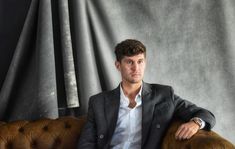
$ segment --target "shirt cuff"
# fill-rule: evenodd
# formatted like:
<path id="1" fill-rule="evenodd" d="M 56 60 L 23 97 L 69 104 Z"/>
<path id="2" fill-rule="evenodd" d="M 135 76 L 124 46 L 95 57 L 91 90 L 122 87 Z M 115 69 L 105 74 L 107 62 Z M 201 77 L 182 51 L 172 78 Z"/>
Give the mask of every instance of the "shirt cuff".
<path id="1" fill-rule="evenodd" d="M 193 117 L 190 121 L 193 121 L 196 123 L 201 127 L 199 129 L 203 129 L 205 126 L 206 125 L 206 122 L 200 118 L 198 117 Z M 200 121 L 200 122 L 195 121 L 196 119 L 198 119 L 198 121 Z M 195 119 L 195 120 L 194 119 Z"/>
<path id="2" fill-rule="evenodd" d="M 200 118 L 199 118 L 202 122 L 202 124 L 200 128 L 201 129 L 203 129 L 204 128 L 206 124 L 205 121 Z"/>

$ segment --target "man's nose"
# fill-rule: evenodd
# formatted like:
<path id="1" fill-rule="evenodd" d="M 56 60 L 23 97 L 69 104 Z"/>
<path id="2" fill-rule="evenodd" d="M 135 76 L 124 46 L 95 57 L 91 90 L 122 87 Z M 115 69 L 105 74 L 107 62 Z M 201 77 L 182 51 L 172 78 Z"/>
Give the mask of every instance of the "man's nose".
<path id="1" fill-rule="evenodd" d="M 139 66 L 138 67 L 138 63 L 133 63 L 132 68 L 132 70 L 137 70 Z"/>

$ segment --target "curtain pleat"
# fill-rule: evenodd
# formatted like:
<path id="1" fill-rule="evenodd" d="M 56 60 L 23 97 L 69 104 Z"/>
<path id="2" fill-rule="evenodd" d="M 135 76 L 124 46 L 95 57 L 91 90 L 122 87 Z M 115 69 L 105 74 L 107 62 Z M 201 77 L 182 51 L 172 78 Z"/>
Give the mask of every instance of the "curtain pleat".
<path id="1" fill-rule="evenodd" d="M 57 93 L 56 86 L 55 62 L 53 34 L 52 21 L 51 1 L 47 0 L 40 0 L 39 3 L 38 20 L 36 43 L 37 58 L 36 60 L 38 69 L 37 70 L 37 82 L 38 80 L 37 89 L 37 98 L 40 102 L 40 108 L 41 106 L 44 110 L 42 114 L 43 116 L 52 117 L 58 117 Z"/>
<path id="2" fill-rule="evenodd" d="M 25 62 L 28 57 L 28 53 L 30 53 L 31 52 L 32 44 L 34 41 L 35 28 L 37 20 L 38 1 L 36 0 L 35 0 L 31 2 L 30 8 L 27 15 L 25 23 L 18 42 L 10 65 L 0 93 L 0 98 L 1 102 L 0 107 L 0 119 L 6 119 L 10 118 L 10 114 L 9 116 L 10 110 L 8 109 L 12 109 L 12 105 L 11 105 L 15 97 L 14 94 L 17 87 L 18 81 L 20 79 L 22 70 L 24 67 Z"/>
<path id="3" fill-rule="evenodd" d="M 104 11 L 105 9 L 102 4 L 103 3 L 99 3 L 96 1 L 87 1 L 87 7 L 88 21 L 91 32 L 90 34 L 93 44 L 93 48 L 95 56 L 96 64 L 97 69 L 98 67 L 99 78 L 101 79 L 100 82 L 103 91 L 110 90 L 117 86 L 119 82 L 119 78 L 118 73 L 114 65 L 115 56 L 114 55 L 114 47 L 115 43 L 117 40 L 114 34 L 113 30 L 116 30 L 110 26 L 110 21 Z"/>
<path id="4" fill-rule="evenodd" d="M 71 27 L 72 37 L 72 41 L 74 49 L 74 51 L 76 55 L 76 61 L 77 65 L 75 65 L 75 69 L 77 69 L 78 77 L 79 99 L 84 99 L 80 101 L 80 109 L 81 113 L 85 114 L 87 110 L 88 106 L 88 100 L 91 95 L 99 92 L 103 89 L 101 89 L 100 81 L 97 68 L 96 66 L 95 55 L 93 50 L 93 46 L 91 36 L 91 31 L 89 27 L 89 25 L 87 13 L 87 1 L 85 0 L 81 0 L 77 1 L 70 1 L 71 10 L 71 21 L 74 25 Z"/>
<path id="5" fill-rule="evenodd" d="M 66 0 L 59 0 L 59 15 L 61 35 L 62 59 L 63 63 L 64 75 L 65 88 L 66 94 L 66 99 L 68 108 L 72 108 L 79 107 L 78 97 L 76 75 L 74 63 L 73 50 L 71 38 L 70 25 L 69 12 L 68 1 Z"/>

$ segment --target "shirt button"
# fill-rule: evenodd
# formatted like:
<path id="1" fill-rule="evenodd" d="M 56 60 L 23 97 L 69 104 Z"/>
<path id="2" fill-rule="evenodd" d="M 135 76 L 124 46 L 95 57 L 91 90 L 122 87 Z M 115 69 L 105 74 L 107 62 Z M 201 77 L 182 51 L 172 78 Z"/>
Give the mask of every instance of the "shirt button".
<path id="1" fill-rule="evenodd" d="M 156 127 L 157 128 L 159 129 L 160 128 L 160 124 L 157 124 Z"/>
<path id="2" fill-rule="evenodd" d="M 104 135 L 102 134 L 98 136 L 100 137 L 98 138 L 103 139 L 104 137 Z"/>

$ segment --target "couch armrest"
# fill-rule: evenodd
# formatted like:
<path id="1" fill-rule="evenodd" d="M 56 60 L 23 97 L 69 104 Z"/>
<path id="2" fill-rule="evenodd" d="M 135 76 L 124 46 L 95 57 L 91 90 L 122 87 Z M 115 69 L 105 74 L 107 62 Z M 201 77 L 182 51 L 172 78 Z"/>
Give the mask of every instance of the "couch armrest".
<path id="1" fill-rule="evenodd" d="M 182 122 L 178 121 L 176 121 L 172 123 L 167 132 L 163 140 L 162 147 L 162 149 L 173 149 L 171 148 L 178 149 L 212 149 L 210 148 L 217 149 L 235 149 L 235 146 L 227 140 L 220 136 L 216 133 L 212 131 L 198 130 L 200 131 L 191 138 L 192 139 L 180 141 L 175 139 L 175 133 Z"/>

